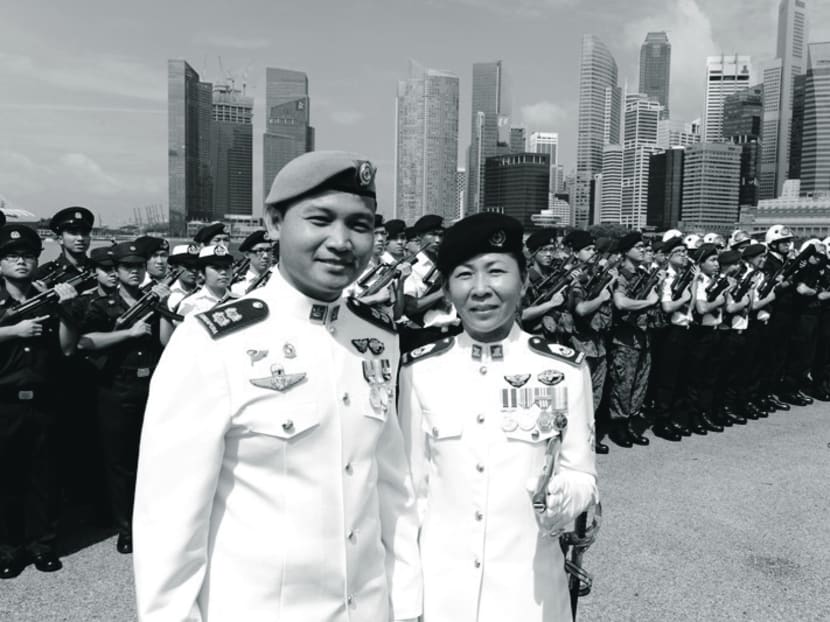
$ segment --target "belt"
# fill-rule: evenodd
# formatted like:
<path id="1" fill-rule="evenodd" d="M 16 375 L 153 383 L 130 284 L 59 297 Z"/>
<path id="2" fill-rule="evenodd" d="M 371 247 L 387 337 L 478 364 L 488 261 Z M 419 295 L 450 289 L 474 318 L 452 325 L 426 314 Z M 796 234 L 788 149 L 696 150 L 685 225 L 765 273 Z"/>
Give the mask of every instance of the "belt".
<path id="1" fill-rule="evenodd" d="M 4 388 L 0 389 L 0 402 L 11 403 L 28 401 L 32 401 L 37 397 L 39 398 L 47 394 L 43 389 L 34 387 L 36 388 Z"/>
<path id="2" fill-rule="evenodd" d="M 148 367 L 142 367 L 144 368 L 126 369 L 120 369 L 112 375 L 113 379 L 149 379 L 152 374 L 152 369 Z"/>

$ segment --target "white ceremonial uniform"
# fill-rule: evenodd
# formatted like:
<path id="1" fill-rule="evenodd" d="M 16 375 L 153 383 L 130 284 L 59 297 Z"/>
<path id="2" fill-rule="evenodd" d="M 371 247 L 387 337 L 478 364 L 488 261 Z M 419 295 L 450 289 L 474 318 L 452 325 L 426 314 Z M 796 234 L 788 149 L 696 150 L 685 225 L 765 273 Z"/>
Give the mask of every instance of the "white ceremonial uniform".
<path id="1" fill-rule="evenodd" d="M 242 279 L 231 285 L 231 292 L 238 296 L 243 296 L 252 284 L 260 275 L 249 268 Z"/>
<path id="2" fill-rule="evenodd" d="M 229 298 L 235 296 L 227 294 L 221 298 L 217 297 L 207 286 L 202 286 L 199 290 L 183 299 L 180 304 L 177 312 L 181 315 L 185 316 L 194 313 L 199 313 L 208 311 Z"/>
<path id="3" fill-rule="evenodd" d="M 205 314 L 189 316 L 175 332 L 153 377 L 142 433 L 134 515 L 134 559 L 139 619 L 144 622 L 198 620 L 209 622 L 375 622 L 418 617 L 421 613 L 422 593 L 415 499 L 393 397 L 399 352 L 397 335 L 357 315 L 343 299 L 328 305 L 303 296 L 276 271 L 266 287 Z M 251 313 L 268 315 L 250 324 Z"/>
<path id="4" fill-rule="evenodd" d="M 666 272 L 666 277 L 663 282 L 661 297 L 661 302 L 673 302 L 672 289 L 679 274 L 672 265 L 668 265 Z M 686 307 L 681 307 L 680 310 L 672 312 L 670 319 L 670 323 L 677 326 L 686 327 L 690 326 L 692 318 L 691 310 L 693 303 L 691 300 Z"/>
<path id="5" fill-rule="evenodd" d="M 533 402 L 533 396 L 545 391 L 558 378 L 568 389 L 568 425 L 564 432 L 558 472 L 565 479 L 571 495 L 565 519 L 570 522 L 597 498 L 591 378 L 586 363 L 577 365 L 535 352 L 529 345 L 530 338 L 548 348 L 547 343 L 514 327 L 506 340 L 497 344 L 477 344 L 465 333 L 458 336 L 447 350 L 410 362 L 405 358 L 400 377 L 400 415 L 419 503 L 422 525 L 420 543 L 424 574 L 424 622 L 570 621 L 570 601 L 562 551 L 557 538 L 543 537 L 526 486 L 528 479 L 540 475 L 547 441 L 558 433 L 554 430 L 541 432 L 535 421 L 541 411 Z M 454 341 L 449 337 L 424 349 L 441 348 Z M 507 378 L 524 383 L 516 389 Z"/>
<path id="6" fill-rule="evenodd" d="M 714 328 L 718 327 L 722 323 L 723 306 L 716 308 L 713 312 L 707 313 L 702 315 L 700 322 L 702 326 Z M 696 300 L 704 302 L 708 302 L 708 295 L 706 291 L 712 284 L 714 279 L 707 275 L 701 273 L 701 280 L 698 285 L 696 293 Z"/>
<path id="7" fill-rule="evenodd" d="M 194 290 L 186 290 L 178 279 L 170 288 L 170 294 L 167 300 L 168 309 L 172 311 L 177 311 L 179 305 L 183 299 L 196 292 Z"/>

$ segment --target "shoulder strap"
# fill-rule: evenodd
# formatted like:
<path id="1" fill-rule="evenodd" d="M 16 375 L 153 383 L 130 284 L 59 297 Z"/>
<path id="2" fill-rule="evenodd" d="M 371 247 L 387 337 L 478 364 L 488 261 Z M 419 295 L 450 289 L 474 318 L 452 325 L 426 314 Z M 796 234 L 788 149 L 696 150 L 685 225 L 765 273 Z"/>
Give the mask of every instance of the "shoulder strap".
<path id="1" fill-rule="evenodd" d="M 531 350 L 545 356 L 556 359 L 574 366 L 579 367 L 585 358 L 584 354 L 573 349 L 556 343 L 551 343 L 540 337 L 535 336 L 530 338 L 528 343 Z"/>
<path id="2" fill-rule="evenodd" d="M 454 337 L 447 337 L 440 340 L 416 348 L 402 355 L 401 365 L 408 365 L 420 360 L 445 353 L 451 349 L 455 342 Z"/>
<path id="3" fill-rule="evenodd" d="M 397 331 L 395 324 L 389 316 L 389 315 L 370 305 L 367 305 L 351 297 L 346 300 L 347 307 L 356 315 L 362 319 L 389 332 L 396 333 Z"/>
<path id="4" fill-rule="evenodd" d="M 234 300 L 205 312 L 197 314 L 196 317 L 199 321 L 208 331 L 214 340 L 262 321 L 268 316 L 269 311 L 266 303 L 258 299 L 250 298 L 241 300 Z"/>

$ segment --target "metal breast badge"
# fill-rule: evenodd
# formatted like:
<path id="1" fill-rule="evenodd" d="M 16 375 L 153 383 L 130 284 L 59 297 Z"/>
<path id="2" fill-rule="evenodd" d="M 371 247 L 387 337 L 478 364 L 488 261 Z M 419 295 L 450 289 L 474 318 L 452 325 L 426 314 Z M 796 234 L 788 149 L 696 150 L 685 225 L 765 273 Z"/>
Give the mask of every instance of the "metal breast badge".
<path id="1" fill-rule="evenodd" d="M 280 392 L 284 392 L 303 382 L 307 378 L 307 373 L 286 374 L 284 368 L 278 364 L 271 365 L 271 372 L 270 376 L 261 378 L 250 379 L 251 384 L 260 388 L 273 390 Z"/>

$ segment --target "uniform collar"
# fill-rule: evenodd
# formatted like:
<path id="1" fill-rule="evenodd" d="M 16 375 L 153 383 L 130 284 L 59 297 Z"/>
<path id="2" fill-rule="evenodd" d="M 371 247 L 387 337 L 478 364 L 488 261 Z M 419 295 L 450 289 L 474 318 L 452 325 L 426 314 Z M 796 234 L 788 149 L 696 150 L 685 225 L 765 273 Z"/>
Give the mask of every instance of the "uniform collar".
<path id="1" fill-rule="evenodd" d="M 500 361 L 505 359 L 516 346 L 522 337 L 523 331 L 515 322 L 506 339 L 496 342 L 483 343 L 472 339 L 465 331 L 458 336 L 458 345 L 463 349 L 469 351 L 469 355 L 472 360 L 478 362 Z"/>
<path id="2" fill-rule="evenodd" d="M 273 303 L 273 308 L 278 309 L 280 313 L 284 313 L 299 320 L 305 320 L 315 324 L 326 325 L 334 323 L 337 319 L 341 312 L 342 298 L 332 302 L 319 301 L 303 294 L 286 281 L 279 269 L 275 268 L 267 284 L 257 292 L 263 292 Z"/>

